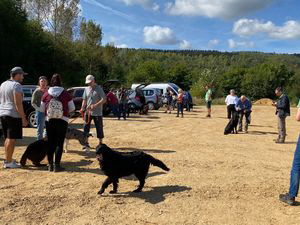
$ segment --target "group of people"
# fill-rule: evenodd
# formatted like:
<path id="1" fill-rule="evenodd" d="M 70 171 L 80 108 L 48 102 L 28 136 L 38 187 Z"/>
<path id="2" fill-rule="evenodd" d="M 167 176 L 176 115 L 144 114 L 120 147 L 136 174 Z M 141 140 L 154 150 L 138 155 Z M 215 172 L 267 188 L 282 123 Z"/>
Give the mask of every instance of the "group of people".
<path id="1" fill-rule="evenodd" d="M 47 154 L 48 164 L 48 170 L 56 172 L 65 170 L 61 165 L 61 161 L 63 150 L 63 145 L 68 126 L 70 114 L 76 109 L 71 95 L 62 87 L 62 80 L 60 74 L 54 74 L 49 83 L 45 75 L 38 78 L 38 88 L 34 91 L 32 99 L 32 106 L 36 109 L 37 133 L 37 139 L 40 140 L 44 138 L 48 139 L 50 149 Z M 5 160 L 2 168 L 19 168 L 20 166 L 13 157 L 16 139 L 22 139 L 22 127 L 26 127 L 28 124 L 23 107 L 23 92 L 21 84 L 26 74 L 21 67 L 14 67 L 10 72 L 10 79 L 2 83 L 0 87 L 0 118 L 2 126 L 4 138 Z M 102 88 L 97 84 L 93 75 L 87 75 L 85 82 L 87 86 L 84 91 L 81 112 L 84 118 L 84 131 L 86 135 L 89 133 L 91 121 L 94 121 L 97 132 L 97 137 L 101 145 L 104 137 L 103 128 L 103 104 L 109 99 L 110 102 L 118 102 L 118 108 L 111 110 L 116 110 L 119 119 L 124 111 L 125 98 L 125 90 L 121 88 L 116 94 L 116 100 L 111 93 L 106 96 Z M 239 131 L 242 131 L 242 125 L 243 117 L 245 117 L 245 122 L 244 131 L 247 132 L 252 110 L 251 101 L 243 94 L 239 99 L 234 90 L 231 90 L 225 101 L 227 105 L 227 118 L 230 119 L 234 113 L 239 113 Z M 279 86 L 275 91 L 276 96 L 280 99 L 272 104 L 276 107 L 276 114 L 278 118 L 278 138 L 274 141 L 277 143 L 284 143 L 286 135 L 286 117 L 290 115 L 290 103 L 288 97 Z M 291 171 L 290 184 L 290 188 L 288 193 L 279 195 L 279 200 L 290 205 L 295 205 L 295 198 L 298 194 L 300 178 L 300 136 L 299 136 L 295 152 Z M 189 93 L 180 89 L 176 98 L 177 112 L 177 117 L 180 114 L 183 118 L 183 104 Z M 205 99 L 208 111 L 207 117 L 211 117 L 212 90 L 207 85 Z M 168 89 L 167 99 L 168 103 L 166 112 L 171 113 L 171 109 L 174 93 Z M 299 100 L 296 120 L 300 122 L 300 102 Z M 123 114 L 124 120 L 127 116 Z"/>
<path id="2" fill-rule="evenodd" d="M 183 91 L 182 89 L 178 89 L 178 93 L 177 97 L 176 95 L 171 89 L 167 89 L 167 91 L 166 96 L 165 94 L 167 104 L 166 107 L 165 113 L 167 113 L 171 114 L 172 110 L 174 110 L 177 106 L 177 113 L 176 117 L 179 117 L 180 114 L 182 119 L 183 117 L 184 106 L 185 108 L 186 106 L 186 111 L 191 111 L 191 109 L 193 106 L 192 97 L 189 91 Z"/>
<path id="3" fill-rule="evenodd" d="M 38 87 L 34 92 L 32 98 L 32 106 L 36 109 L 37 132 L 37 140 L 47 138 L 49 145 L 49 150 L 47 154 L 48 166 L 49 171 L 59 172 L 65 170 L 61 165 L 61 161 L 63 150 L 63 146 L 68 126 L 70 115 L 75 109 L 75 107 L 72 96 L 63 88 L 60 74 L 54 74 L 51 79 L 48 86 L 48 79 L 44 76 L 39 77 L 38 83 Z M 21 84 L 26 74 L 21 67 L 14 67 L 10 72 L 10 79 L 2 83 L 0 87 L 0 116 L 5 142 L 4 140 L 5 158 L 3 168 L 19 168 L 20 166 L 13 157 L 16 139 L 23 139 L 22 127 L 26 127 L 28 124 L 23 107 L 23 92 Z M 94 121 L 97 133 L 99 144 L 102 144 L 104 136 L 103 127 L 103 105 L 106 101 L 106 96 L 102 88 L 97 84 L 93 75 L 87 75 L 85 82 L 88 86 L 84 90 L 81 110 L 84 120 L 84 125 L 83 129 L 85 134 L 89 135 L 91 122 Z M 46 127 L 45 132 L 43 127 Z"/>
<path id="4" fill-rule="evenodd" d="M 122 116 L 125 121 L 128 108 L 128 97 L 126 91 L 122 86 L 119 90 L 116 90 L 112 88 L 110 90 L 107 94 L 107 100 L 108 106 L 112 112 L 114 116 L 116 116 L 120 121 L 120 119 Z"/>
<path id="5" fill-rule="evenodd" d="M 248 131 L 248 127 L 251 121 L 251 117 L 252 107 L 251 101 L 244 95 L 242 95 L 239 99 L 234 89 L 230 90 L 230 94 L 226 97 L 225 102 L 227 106 L 227 118 L 231 120 L 233 113 L 238 113 L 239 117 L 239 120 L 238 125 L 239 123 L 238 131 L 241 132 L 243 131 L 243 118 L 245 118 L 244 128 L 244 132 L 247 133 Z"/>

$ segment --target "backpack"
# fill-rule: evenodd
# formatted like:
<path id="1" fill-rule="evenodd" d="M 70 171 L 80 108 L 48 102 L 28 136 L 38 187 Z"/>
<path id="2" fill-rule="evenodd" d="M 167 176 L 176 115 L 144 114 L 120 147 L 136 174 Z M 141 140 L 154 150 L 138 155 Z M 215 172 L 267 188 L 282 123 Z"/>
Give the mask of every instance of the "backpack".
<path id="1" fill-rule="evenodd" d="M 62 103 L 59 99 L 58 97 L 52 97 L 52 98 L 48 104 L 47 113 L 48 120 L 49 119 L 61 119 L 63 116 L 63 107 Z"/>

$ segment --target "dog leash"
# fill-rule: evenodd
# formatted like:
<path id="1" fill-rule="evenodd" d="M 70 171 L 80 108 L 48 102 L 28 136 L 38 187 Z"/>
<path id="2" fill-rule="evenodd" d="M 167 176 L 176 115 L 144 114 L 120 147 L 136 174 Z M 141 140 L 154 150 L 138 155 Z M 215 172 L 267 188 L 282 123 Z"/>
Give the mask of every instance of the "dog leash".
<path id="1" fill-rule="evenodd" d="M 86 111 L 81 111 L 81 115 L 83 120 L 87 123 L 90 123 L 91 121 L 91 110 L 89 109 L 85 112 Z M 87 114 L 87 120 L 86 122 L 86 117 L 85 117 Z"/>

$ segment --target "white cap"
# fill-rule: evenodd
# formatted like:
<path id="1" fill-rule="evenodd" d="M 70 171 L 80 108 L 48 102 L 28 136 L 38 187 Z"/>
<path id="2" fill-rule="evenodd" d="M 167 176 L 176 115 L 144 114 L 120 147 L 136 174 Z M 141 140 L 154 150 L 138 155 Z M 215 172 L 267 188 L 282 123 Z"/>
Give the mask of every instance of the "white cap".
<path id="1" fill-rule="evenodd" d="M 94 76 L 92 75 L 88 75 L 87 74 L 85 83 L 88 84 L 95 80 Z"/>

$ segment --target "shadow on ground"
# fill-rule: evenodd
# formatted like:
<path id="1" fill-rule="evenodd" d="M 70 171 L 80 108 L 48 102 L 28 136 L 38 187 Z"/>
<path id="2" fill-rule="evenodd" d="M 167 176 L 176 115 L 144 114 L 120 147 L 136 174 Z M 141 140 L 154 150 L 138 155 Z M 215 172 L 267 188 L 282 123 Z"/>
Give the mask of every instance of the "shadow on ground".
<path id="1" fill-rule="evenodd" d="M 279 133 L 277 132 L 272 132 L 258 131 L 249 131 L 248 134 L 255 135 L 264 135 L 271 134 L 275 134 L 275 135 Z"/>
<path id="2" fill-rule="evenodd" d="M 114 150 L 121 151 L 141 151 L 151 153 L 174 153 L 177 151 L 172 150 L 168 150 L 152 149 L 141 149 L 129 147 L 120 147 L 118 148 L 113 148 Z"/>
<path id="3" fill-rule="evenodd" d="M 163 186 L 153 187 L 152 190 L 140 192 L 140 193 L 127 192 L 125 193 L 110 195 L 105 195 L 102 197 L 109 197 L 126 198 L 130 197 L 139 198 L 145 200 L 145 202 L 148 202 L 152 204 L 156 204 L 162 202 L 166 199 L 165 195 L 175 193 L 187 191 L 190 191 L 192 188 L 185 186 L 174 185 L 170 186 Z"/>

